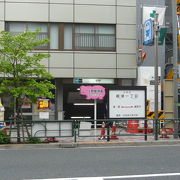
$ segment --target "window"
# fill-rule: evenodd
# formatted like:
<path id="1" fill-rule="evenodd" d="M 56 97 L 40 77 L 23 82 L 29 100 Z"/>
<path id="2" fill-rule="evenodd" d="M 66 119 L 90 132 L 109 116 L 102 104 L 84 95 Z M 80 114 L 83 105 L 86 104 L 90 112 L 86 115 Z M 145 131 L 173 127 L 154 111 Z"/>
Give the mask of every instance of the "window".
<path id="1" fill-rule="evenodd" d="M 8 23 L 8 31 L 9 31 L 16 35 L 24 32 L 27 31 L 35 32 L 39 27 L 40 29 L 40 30 L 39 34 L 37 38 L 39 40 L 43 39 L 48 38 L 48 25 L 44 23 Z M 45 44 L 43 45 L 36 48 L 45 49 L 48 47 L 48 44 Z"/>
<path id="2" fill-rule="evenodd" d="M 72 38 L 73 40 L 72 35 L 72 24 L 65 24 L 64 27 L 64 48 L 65 50 L 69 50 L 73 49 L 72 46 L 73 48 L 72 43 Z"/>
<path id="3" fill-rule="evenodd" d="M 90 50 L 94 51 L 98 50 L 109 51 L 115 51 L 116 47 L 116 43 L 115 39 L 116 35 L 115 29 L 115 25 L 85 24 L 51 23 L 35 23 L 25 22 L 27 23 L 19 22 L 8 22 L 7 25 L 7 30 L 15 34 L 22 33 L 26 31 L 27 30 L 31 31 L 35 31 L 38 27 L 39 28 L 41 29 L 37 39 L 42 39 L 46 38 L 50 39 L 50 43 L 48 44 L 42 45 L 41 47 L 37 47 L 38 49 L 63 50 L 79 50 Z"/>
<path id="4" fill-rule="evenodd" d="M 57 49 L 55 50 L 59 49 L 59 28 L 58 24 L 51 24 L 50 27 L 50 49 Z"/>
<path id="5" fill-rule="evenodd" d="M 94 25 L 79 24 L 75 25 L 75 49 L 95 50 L 115 50 L 115 26 L 111 25 Z"/>

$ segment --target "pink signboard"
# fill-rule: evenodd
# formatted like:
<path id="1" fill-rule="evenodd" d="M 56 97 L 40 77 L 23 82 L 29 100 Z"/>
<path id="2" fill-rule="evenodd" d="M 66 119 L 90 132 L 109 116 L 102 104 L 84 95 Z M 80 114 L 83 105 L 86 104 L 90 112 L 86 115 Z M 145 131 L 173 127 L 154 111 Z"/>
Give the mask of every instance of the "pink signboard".
<path id="1" fill-rule="evenodd" d="M 105 89 L 104 87 L 99 85 L 94 85 L 96 86 L 80 86 L 80 93 L 81 95 L 85 95 L 87 100 L 92 99 L 94 99 L 92 100 L 98 99 L 102 100 L 105 96 Z"/>

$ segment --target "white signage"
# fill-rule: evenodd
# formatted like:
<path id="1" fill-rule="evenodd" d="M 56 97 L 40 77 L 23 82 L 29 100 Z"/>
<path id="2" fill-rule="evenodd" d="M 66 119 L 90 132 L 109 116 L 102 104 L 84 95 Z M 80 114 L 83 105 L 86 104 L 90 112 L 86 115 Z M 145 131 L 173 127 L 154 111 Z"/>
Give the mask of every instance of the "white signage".
<path id="1" fill-rule="evenodd" d="M 39 119 L 49 119 L 49 112 L 39 112 Z"/>
<path id="2" fill-rule="evenodd" d="M 154 99 L 155 95 L 154 94 L 155 90 L 154 89 L 155 87 L 153 83 L 150 83 L 154 81 L 154 67 L 152 66 L 140 66 L 142 67 L 138 67 L 138 73 L 137 86 L 146 86 L 147 88 L 147 101 L 148 99 L 150 101 L 149 106 L 149 111 L 154 111 Z M 161 83 L 159 83 L 158 88 L 158 110 L 161 110 Z M 161 76 L 161 67 L 158 67 L 158 75 L 160 79 Z"/>
<path id="3" fill-rule="evenodd" d="M 165 13 L 166 7 L 147 7 L 147 6 L 145 7 L 144 5 L 143 10 L 143 23 L 142 21 L 143 25 L 147 19 L 148 20 L 150 18 L 154 19 L 151 15 L 151 14 L 156 13 L 158 13 L 159 14 L 158 19 L 159 25 L 162 26 L 164 22 Z"/>
<path id="4" fill-rule="evenodd" d="M 97 79 L 92 79 L 84 78 L 86 79 L 78 78 L 74 78 L 73 81 L 73 83 L 78 84 L 114 84 L 114 79 L 99 79 L 101 78 Z"/>
<path id="5" fill-rule="evenodd" d="M 145 116 L 145 90 L 109 90 L 109 118 L 145 118 L 146 114 Z"/>

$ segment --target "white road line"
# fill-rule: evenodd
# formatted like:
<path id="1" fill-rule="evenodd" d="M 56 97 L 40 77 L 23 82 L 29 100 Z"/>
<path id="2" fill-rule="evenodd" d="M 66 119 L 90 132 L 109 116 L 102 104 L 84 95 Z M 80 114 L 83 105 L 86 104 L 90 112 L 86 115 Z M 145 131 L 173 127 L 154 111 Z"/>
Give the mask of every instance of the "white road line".
<path id="1" fill-rule="evenodd" d="M 165 174 L 161 173 L 163 174 L 151 174 L 135 175 L 129 175 L 117 176 L 113 176 L 97 177 L 82 177 L 66 178 L 62 178 L 46 179 L 30 179 L 33 180 L 99 180 L 114 179 L 121 179 L 125 178 L 128 179 L 147 177 L 157 177 L 172 176 L 180 176 L 180 173 L 163 173 Z"/>

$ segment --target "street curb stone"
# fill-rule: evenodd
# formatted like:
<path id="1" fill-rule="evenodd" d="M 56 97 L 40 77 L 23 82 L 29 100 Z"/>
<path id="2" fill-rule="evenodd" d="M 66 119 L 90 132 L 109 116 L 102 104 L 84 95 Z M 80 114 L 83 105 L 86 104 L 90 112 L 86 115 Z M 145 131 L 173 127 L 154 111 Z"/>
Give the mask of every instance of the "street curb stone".
<path id="1" fill-rule="evenodd" d="M 136 142 L 123 142 L 125 141 L 119 142 L 95 142 L 87 143 L 83 142 L 73 143 L 55 143 L 37 144 L 12 144 L 0 145 L 0 150 L 23 150 L 40 149 L 51 149 L 68 148 L 86 147 L 102 147 L 125 146 L 148 146 L 163 145 L 167 146 L 168 145 L 180 145 L 180 141 L 178 140 L 173 140 L 169 141 L 165 140 L 164 141 L 160 141 Z"/>

